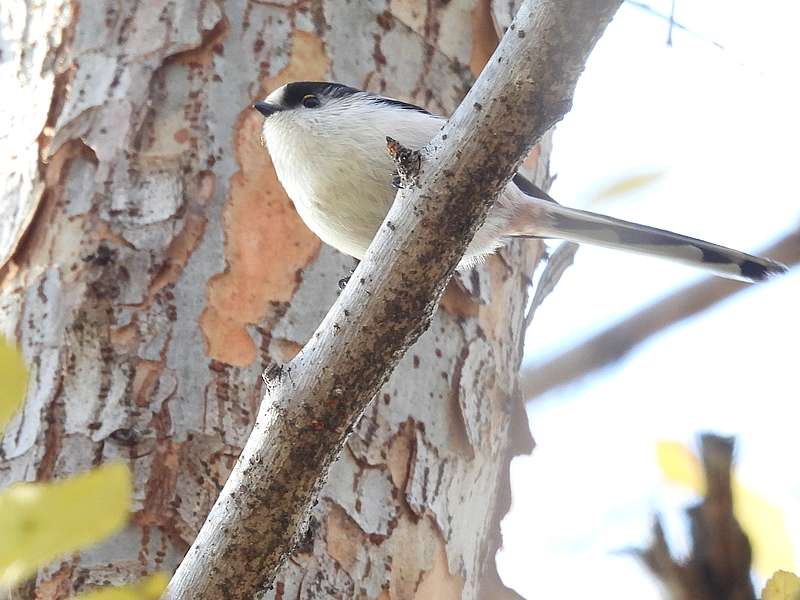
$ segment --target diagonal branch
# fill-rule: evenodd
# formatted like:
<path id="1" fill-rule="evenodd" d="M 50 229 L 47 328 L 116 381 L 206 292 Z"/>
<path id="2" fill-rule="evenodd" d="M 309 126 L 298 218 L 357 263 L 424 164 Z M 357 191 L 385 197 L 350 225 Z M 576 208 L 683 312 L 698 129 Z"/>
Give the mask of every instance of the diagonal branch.
<path id="1" fill-rule="evenodd" d="M 713 277 L 683 288 L 636 312 L 602 332 L 584 341 L 547 362 L 524 368 L 521 373 L 521 384 L 524 398 L 530 401 L 553 389 L 577 380 L 622 358 L 645 340 L 672 325 L 699 313 L 748 288 L 749 284 Z M 800 264 L 800 226 L 777 243 L 763 251 L 763 255 L 770 256 L 790 266 Z"/>
<path id="2" fill-rule="evenodd" d="M 230 477 L 194 543 L 169 585 L 165 598 L 203 600 L 252 598 L 257 590 L 272 582 L 279 567 L 295 546 L 325 476 L 352 427 L 404 353 L 428 325 L 446 283 L 492 203 L 532 144 L 567 112 L 584 61 L 622 0 L 526 0 L 478 81 L 440 133 L 422 153 L 421 168 L 415 186 L 401 191 L 363 261 L 311 340 L 290 364 L 273 371 L 256 425 Z"/>

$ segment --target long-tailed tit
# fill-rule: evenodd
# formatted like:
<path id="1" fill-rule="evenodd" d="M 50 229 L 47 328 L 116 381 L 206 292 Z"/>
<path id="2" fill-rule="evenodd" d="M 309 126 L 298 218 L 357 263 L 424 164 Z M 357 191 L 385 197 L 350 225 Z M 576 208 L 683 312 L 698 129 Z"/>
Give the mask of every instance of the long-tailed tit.
<path id="1" fill-rule="evenodd" d="M 324 241 L 345 254 L 361 260 L 397 194 L 393 184 L 394 164 L 386 149 L 386 137 L 390 136 L 408 148 L 417 149 L 427 144 L 446 121 L 417 106 L 336 83 L 322 82 L 294 82 L 281 87 L 253 106 L 264 116 L 263 136 L 279 179 L 305 223 Z M 703 268 L 723 277 L 753 282 L 787 270 L 780 263 L 686 236 L 560 205 L 518 173 L 508 184 L 490 210 L 484 224 L 479 228 L 459 265 L 459 269 L 469 268 L 513 237 L 557 238 L 661 257 Z"/>

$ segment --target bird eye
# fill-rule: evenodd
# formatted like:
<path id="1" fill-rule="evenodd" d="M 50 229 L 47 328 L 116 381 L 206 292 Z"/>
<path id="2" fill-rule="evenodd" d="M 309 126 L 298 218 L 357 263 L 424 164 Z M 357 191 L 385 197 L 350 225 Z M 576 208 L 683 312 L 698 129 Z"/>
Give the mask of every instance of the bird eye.
<path id="1" fill-rule="evenodd" d="M 307 108 L 315 108 L 320 106 L 320 100 L 314 95 L 310 94 L 303 97 L 302 101 L 302 105 Z"/>

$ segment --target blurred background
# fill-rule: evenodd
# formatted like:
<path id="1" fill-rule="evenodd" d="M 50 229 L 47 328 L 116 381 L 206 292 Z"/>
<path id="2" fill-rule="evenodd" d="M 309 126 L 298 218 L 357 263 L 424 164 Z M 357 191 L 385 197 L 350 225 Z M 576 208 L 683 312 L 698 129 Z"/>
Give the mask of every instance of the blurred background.
<path id="1" fill-rule="evenodd" d="M 798 467 L 800 296 L 800 267 L 785 277 L 746 289 L 683 322 L 669 326 L 608 367 L 530 400 L 526 408 L 537 447 L 532 456 L 516 459 L 512 466 L 513 508 L 503 523 L 504 548 L 497 560 L 503 581 L 526 597 L 577 597 L 660 598 L 658 583 L 627 550 L 649 545 L 654 514 L 661 515 L 673 553 L 685 557 L 690 544 L 684 510 L 701 496 L 669 474 L 670 448 L 695 451 L 698 433 L 708 431 L 736 437 L 737 511 L 744 510 L 759 531 L 746 531 L 756 544 L 756 593 L 774 569 L 798 570 L 800 539 L 800 471 Z M 653 1 L 645 5 L 626 1 L 598 45 L 578 86 L 573 110 L 556 129 L 551 169 L 556 178 L 550 193 L 561 202 L 669 229 L 744 250 L 759 251 L 789 234 L 800 226 L 800 193 L 797 186 L 800 94 L 798 76 L 800 3 L 770 0 L 760 3 L 714 0 Z M 582 247 L 553 293 L 543 303 L 526 336 L 526 369 L 548 362 L 589 337 L 705 276 L 685 267 L 596 248 Z"/>

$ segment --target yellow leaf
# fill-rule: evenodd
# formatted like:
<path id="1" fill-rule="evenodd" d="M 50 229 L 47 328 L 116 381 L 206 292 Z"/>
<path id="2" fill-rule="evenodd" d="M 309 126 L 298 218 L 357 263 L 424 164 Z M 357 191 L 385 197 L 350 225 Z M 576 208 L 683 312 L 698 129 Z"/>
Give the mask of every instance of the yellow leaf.
<path id="1" fill-rule="evenodd" d="M 744 485 L 734 476 L 732 483 L 735 516 L 750 540 L 753 553 L 753 566 L 760 575 L 765 576 L 780 569 L 795 569 L 794 549 L 785 522 L 782 510 L 762 495 Z"/>
<path id="2" fill-rule="evenodd" d="M 641 173 L 618 180 L 599 192 L 594 199 L 595 202 L 612 199 L 644 188 L 652 184 L 664 175 L 664 171 L 654 171 L 647 173 Z"/>
<path id="3" fill-rule="evenodd" d="M 800 578 L 792 573 L 785 571 L 776 571 L 767 582 L 762 593 L 762 600 L 800 600 Z"/>
<path id="4" fill-rule="evenodd" d="M 131 500 L 132 485 L 129 470 L 123 463 L 112 463 L 68 479 L 49 483 L 21 483 L 13 485 L 0 493 L 0 586 L 13 586 L 35 573 L 37 568 L 65 554 L 100 541 L 121 529 L 126 522 Z"/>
<path id="5" fill-rule="evenodd" d="M 79 595 L 72 600 L 158 600 L 161 596 L 167 585 L 168 581 L 166 574 L 160 573 L 156 573 L 140 580 L 137 583 L 120 587 L 109 587 Z"/>
<path id="6" fill-rule="evenodd" d="M 26 393 L 28 375 L 26 367 L 21 354 L 16 347 L 8 343 L 0 335 L 0 437 L 6 426 L 21 405 Z"/>
<path id="7" fill-rule="evenodd" d="M 666 480 L 671 483 L 683 486 L 702 496 L 705 492 L 705 480 L 699 460 L 687 446 L 678 442 L 670 441 L 659 441 L 656 446 L 657 462 Z"/>

